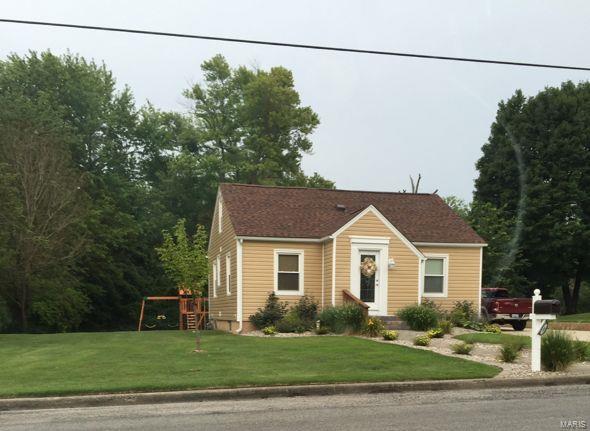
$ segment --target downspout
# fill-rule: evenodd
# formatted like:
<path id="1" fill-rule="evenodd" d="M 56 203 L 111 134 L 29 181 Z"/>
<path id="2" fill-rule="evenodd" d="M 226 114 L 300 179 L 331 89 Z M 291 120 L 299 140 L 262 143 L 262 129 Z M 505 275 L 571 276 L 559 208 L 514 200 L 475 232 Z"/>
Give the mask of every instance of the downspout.
<path id="1" fill-rule="evenodd" d="M 322 242 L 322 270 L 321 275 L 322 279 L 321 286 L 322 290 L 321 291 L 321 306 L 322 310 L 324 309 L 325 295 L 325 266 L 324 262 L 325 252 L 325 242 Z"/>
<path id="2" fill-rule="evenodd" d="M 237 239 L 236 242 L 236 276 L 237 290 L 236 294 L 237 310 L 236 317 L 238 322 L 238 326 L 237 333 L 241 333 L 243 329 L 243 314 L 242 305 L 243 301 L 242 278 L 242 253 L 243 239 Z"/>

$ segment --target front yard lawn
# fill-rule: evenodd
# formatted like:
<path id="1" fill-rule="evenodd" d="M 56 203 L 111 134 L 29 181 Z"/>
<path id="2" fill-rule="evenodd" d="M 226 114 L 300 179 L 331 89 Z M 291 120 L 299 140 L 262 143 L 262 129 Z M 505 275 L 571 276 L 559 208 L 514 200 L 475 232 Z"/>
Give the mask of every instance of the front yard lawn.
<path id="1" fill-rule="evenodd" d="M 335 336 L 287 338 L 264 338 L 239 336 L 216 332 L 203 333 L 203 353 L 194 353 L 194 333 L 178 331 L 147 331 L 137 332 L 49 334 L 40 335 L 18 334 L 0 334 L 0 397 L 136 391 L 317 383 L 394 381 L 444 379 L 482 378 L 495 376 L 501 369 L 471 361 L 439 355 L 432 352 L 351 337 Z"/>
<path id="2" fill-rule="evenodd" d="M 588 313 L 583 313 L 567 315 L 562 315 L 558 316 L 557 321 L 562 322 L 567 322 L 586 323 L 590 323 L 590 312 Z"/>
<path id="3" fill-rule="evenodd" d="M 525 347 L 530 348 L 531 340 L 529 336 L 523 336 L 507 334 L 500 334 L 477 332 L 478 333 L 473 333 L 458 335 L 454 337 L 454 338 L 470 343 L 500 344 L 510 343 L 521 344 Z"/>

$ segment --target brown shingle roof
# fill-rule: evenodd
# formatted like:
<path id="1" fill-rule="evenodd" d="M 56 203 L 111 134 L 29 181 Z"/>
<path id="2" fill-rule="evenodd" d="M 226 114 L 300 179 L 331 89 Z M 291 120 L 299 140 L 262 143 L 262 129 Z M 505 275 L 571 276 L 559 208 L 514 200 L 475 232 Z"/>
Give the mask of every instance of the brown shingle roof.
<path id="1" fill-rule="evenodd" d="M 222 196 L 237 235 L 242 236 L 299 238 L 321 238 L 332 234 L 354 217 L 359 212 L 372 205 L 376 208 L 407 238 L 413 242 L 454 243 L 482 243 L 486 242 L 436 194 L 417 194 L 337 190 L 291 187 L 276 187 L 225 183 L 220 186 Z M 344 205 L 346 210 L 337 209 L 336 205 Z"/>

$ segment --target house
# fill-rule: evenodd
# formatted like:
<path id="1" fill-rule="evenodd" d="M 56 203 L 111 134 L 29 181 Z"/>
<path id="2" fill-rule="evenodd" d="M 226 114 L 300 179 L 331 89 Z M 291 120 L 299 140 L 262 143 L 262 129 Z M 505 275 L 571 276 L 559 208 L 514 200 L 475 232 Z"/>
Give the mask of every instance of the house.
<path id="1" fill-rule="evenodd" d="M 479 305 L 481 300 L 482 251 L 485 241 L 436 194 L 418 194 L 338 190 L 234 184 L 221 184 L 218 190 L 209 244 L 208 255 L 211 272 L 209 283 L 210 318 L 216 328 L 231 331 L 251 330 L 249 316 L 262 306 L 270 293 L 274 292 L 283 300 L 293 303 L 302 295 L 311 295 L 323 308 L 341 304 L 353 295 L 368 305 L 370 315 L 393 316 L 403 307 L 430 299 L 447 309 L 459 300 L 467 300 Z"/>

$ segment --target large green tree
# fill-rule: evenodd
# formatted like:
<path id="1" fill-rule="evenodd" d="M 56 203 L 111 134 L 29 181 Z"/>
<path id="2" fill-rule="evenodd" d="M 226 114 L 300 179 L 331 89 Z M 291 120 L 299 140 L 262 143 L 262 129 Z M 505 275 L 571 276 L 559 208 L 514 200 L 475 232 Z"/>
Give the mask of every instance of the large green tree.
<path id="1" fill-rule="evenodd" d="M 538 287 L 550 295 L 555 288 L 561 289 L 567 313 L 575 313 L 583 280 L 588 278 L 590 267 L 590 253 L 587 246 L 590 236 L 590 84 L 566 82 L 558 88 L 551 87 L 528 99 L 519 90 L 508 101 L 500 103 L 489 140 L 483 147 L 483 155 L 477 164 L 479 172 L 473 201 L 479 205 L 487 205 L 503 220 L 504 230 L 508 226 L 511 233 L 509 241 L 505 242 L 500 260 L 504 266 L 496 269 L 514 275 L 511 280 L 513 289 Z M 482 211 L 480 219 L 486 215 Z"/>

